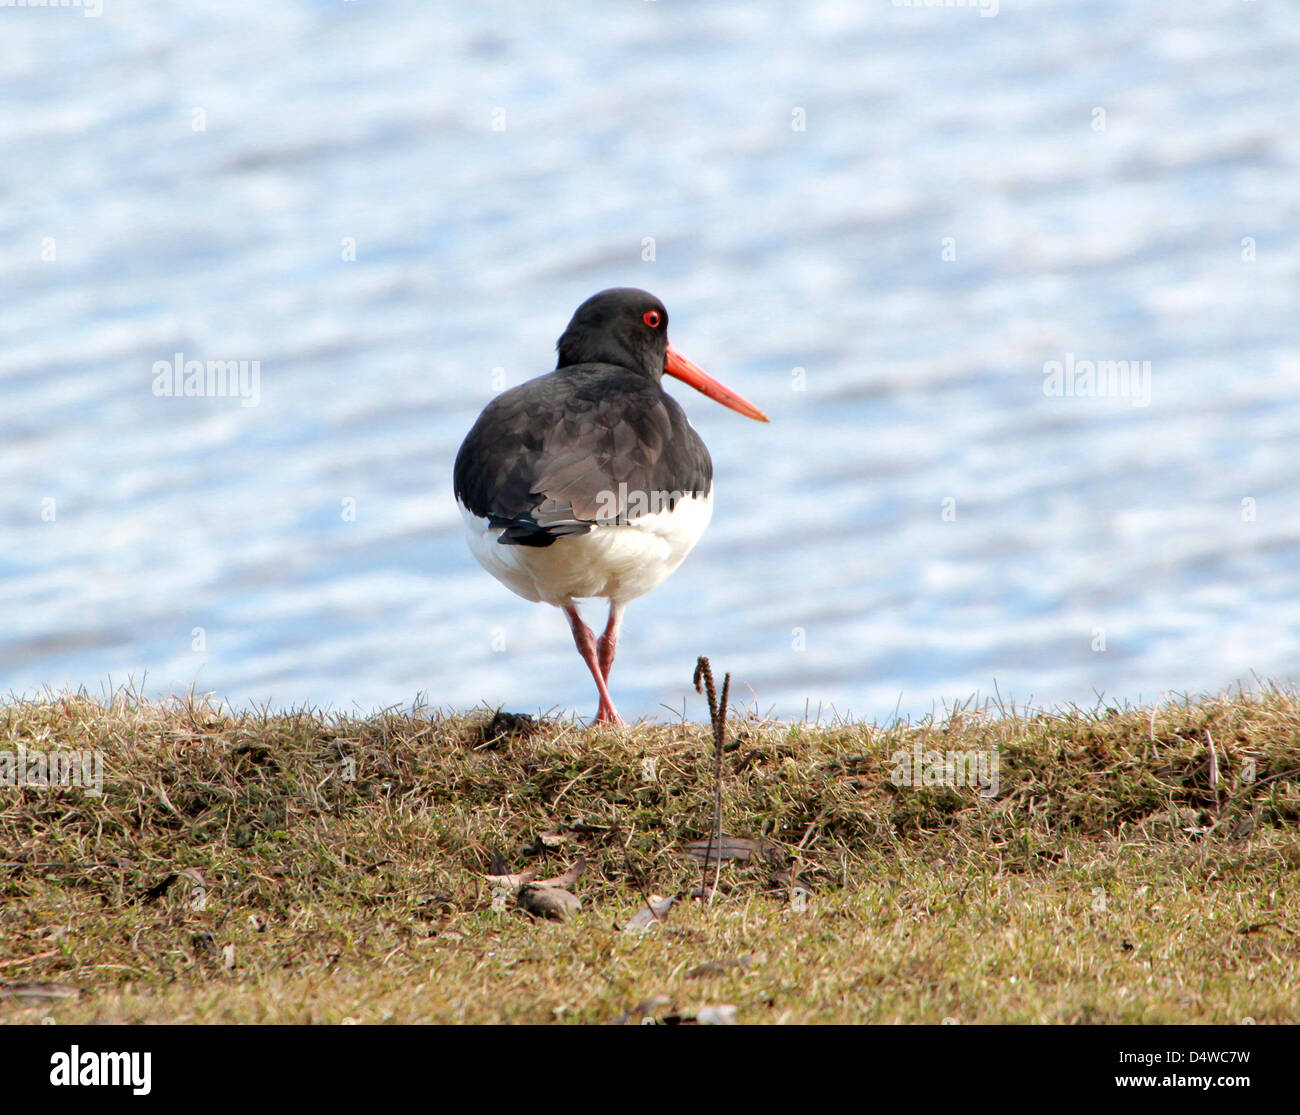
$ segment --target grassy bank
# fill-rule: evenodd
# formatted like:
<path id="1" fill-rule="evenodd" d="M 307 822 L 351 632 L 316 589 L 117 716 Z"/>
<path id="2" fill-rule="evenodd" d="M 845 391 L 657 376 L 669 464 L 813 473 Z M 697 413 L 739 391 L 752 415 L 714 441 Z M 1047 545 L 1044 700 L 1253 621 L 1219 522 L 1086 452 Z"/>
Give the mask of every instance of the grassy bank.
<path id="1" fill-rule="evenodd" d="M 1296 1022 L 1300 996 L 1300 700 L 1277 691 L 1143 709 L 999 716 L 968 710 L 923 726 L 729 724 L 722 785 L 724 831 L 738 840 L 709 901 L 701 901 L 702 867 L 689 848 L 711 831 L 715 790 L 710 733 L 700 724 L 602 729 L 486 716 L 238 714 L 197 703 L 98 702 L 82 697 L 0 705 L 0 752 L 102 751 L 103 796 L 77 788 L 0 788 L 0 1018 L 12 1021 L 603 1021 L 692 1018 L 704 1007 L 734 1006 L 738 1021 L 1011 1022 Z M 897 753 L 966 752 L 996 760 L 997 796 L 983 798 L 977 786 L 896 786 Z M 582 907 L 561 922 L 536 918 L 518 906 L 518 873 L 558 876 L 578 864 L 583 874 L 568 887 Z M 651 894 L 679 900 L 645 932 L 628 928 Z"/>

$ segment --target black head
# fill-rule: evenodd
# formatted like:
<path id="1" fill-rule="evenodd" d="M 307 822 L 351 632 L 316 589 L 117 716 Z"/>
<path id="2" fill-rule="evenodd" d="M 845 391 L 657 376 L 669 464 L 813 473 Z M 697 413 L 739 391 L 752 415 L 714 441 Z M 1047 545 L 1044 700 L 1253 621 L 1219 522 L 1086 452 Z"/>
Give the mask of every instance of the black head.
<path id="1" fill-rule="evenodd" d="M 592 296 L 577 309 L 557 344 L 557 368 L 584 363 L 608 363 L 631 369 L 659 381 L 663 375 L 668 346 L 667 337 L 668 313 L 660 300 L 646 291 L 634 288 L 611 288 Z"/>

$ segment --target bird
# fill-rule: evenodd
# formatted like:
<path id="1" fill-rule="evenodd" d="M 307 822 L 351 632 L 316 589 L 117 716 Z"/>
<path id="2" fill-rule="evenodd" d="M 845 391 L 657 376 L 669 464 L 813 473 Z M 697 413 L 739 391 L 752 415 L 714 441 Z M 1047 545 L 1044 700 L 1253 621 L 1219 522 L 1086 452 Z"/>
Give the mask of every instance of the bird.
<path id="1" fill-rule="evenodd" d="M 566 615 L 575 645 L 596 684 L 599 699 L 595 723 L 623 724 L 608 689 L 626 604 L 659 586 L 681 563 L 706 530 L 713 510 L 713 467 L 709 452 L 679 403 L 662 387 L 664 375 L 672 376 L 740 414 L 766 424 L 768 416 L 685 357 L 668 342 L 669 315 L 662 301 L 647 291 L 626 287 L 603 290 L 580 304 L 557 342 L 556 369 L 500 393 L 484 408 L 459 449 L 453 469 L 454 493 L 465 524 L 470 551 L 481 566 L 521 598 L 559 607 Z M 603 633 L 597 638 L 579 613 L 578 600 L 607 598 L 609 613 Z"/>

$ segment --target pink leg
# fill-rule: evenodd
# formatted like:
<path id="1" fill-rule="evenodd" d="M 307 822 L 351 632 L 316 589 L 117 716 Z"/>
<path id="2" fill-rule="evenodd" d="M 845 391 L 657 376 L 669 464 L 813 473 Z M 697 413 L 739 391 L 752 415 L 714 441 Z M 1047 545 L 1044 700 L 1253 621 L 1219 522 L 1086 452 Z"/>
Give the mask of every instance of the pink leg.
<path id="1" fill-rule="evenodd" d="M 575 605 L 571 603 L 564 607 L 577 648 L 597 684 L 600 700 L 597 714 L 595 719 L 596 723 L 624 723 L 615 708 L 609 694 L 598 657 L 597 641 L 592 631 L 582 620 Z"/>
<path id="2" fill-rule="evenodd" d="M 597 644 L 599 665 L 604 678 L 607 684 L 612 668 L 625 604 L 611 599 L 607 625 Z"/>

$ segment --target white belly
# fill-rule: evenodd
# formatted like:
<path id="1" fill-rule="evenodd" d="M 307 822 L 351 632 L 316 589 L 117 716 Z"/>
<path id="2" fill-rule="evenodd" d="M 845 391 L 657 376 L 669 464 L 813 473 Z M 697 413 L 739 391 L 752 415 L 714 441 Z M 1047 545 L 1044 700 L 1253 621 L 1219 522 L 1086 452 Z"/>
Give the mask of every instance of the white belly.
<path id="1" fill-rule="evenodd" d="M 472 554 L 487 571 L 524 599 L 562 606 L 577 598 L 604 597 L 619 601 L 631 600 L 657 587 L 678 567 L 702 535 L 712 516 L 712 492 L 706 496 L 680 499 L 672 510 L 641 516 L 627 524 L 598 526 L 586 534 L 561 537 L 545 548 L 502 544 L 496 540 L 502 531 L 460 505 Z"/>

